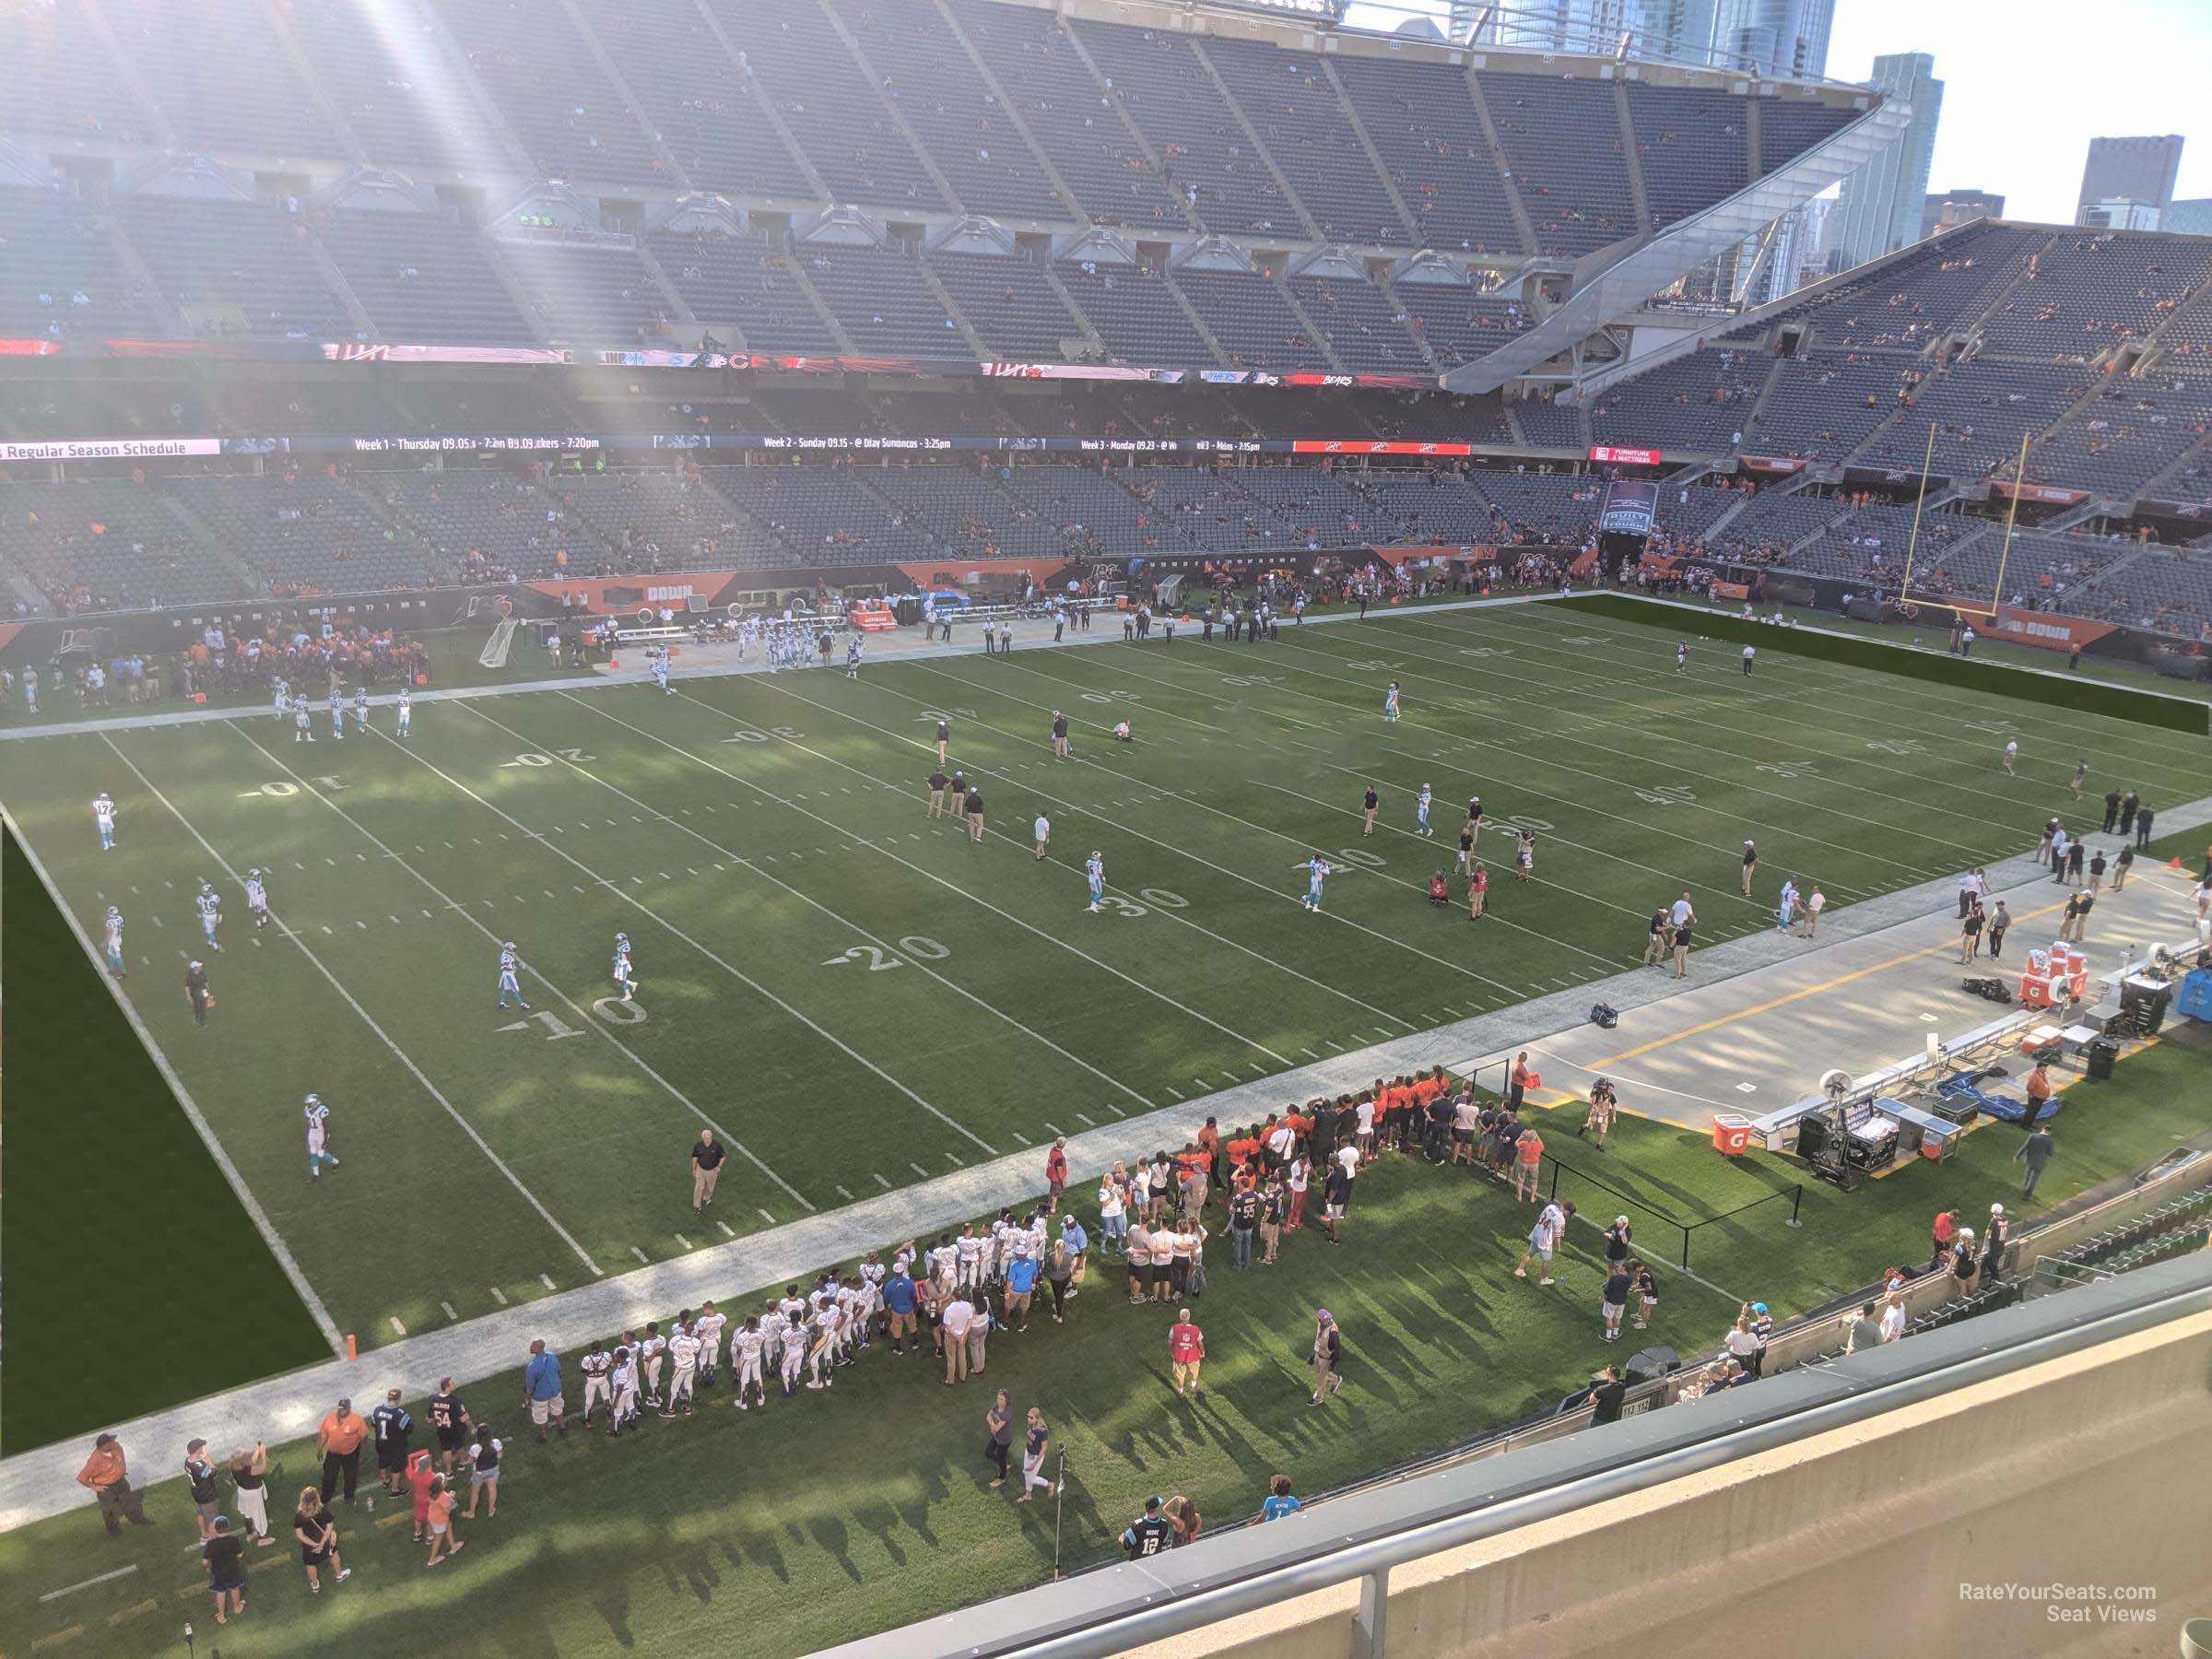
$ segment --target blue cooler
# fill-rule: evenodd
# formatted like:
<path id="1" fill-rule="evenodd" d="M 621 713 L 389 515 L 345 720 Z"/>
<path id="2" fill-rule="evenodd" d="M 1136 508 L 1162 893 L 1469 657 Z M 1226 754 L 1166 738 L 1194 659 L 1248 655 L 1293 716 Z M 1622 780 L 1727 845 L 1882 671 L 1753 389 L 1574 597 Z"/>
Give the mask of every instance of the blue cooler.
<path id="1" fill-rule="evenodd" d="M 2212 1020 L 2212 970 L 2199 968 L 2190 971 L 2183 980 L 2175 1004 L 2176 1011 L 2186 1017 L 2202 1020 Z"/>

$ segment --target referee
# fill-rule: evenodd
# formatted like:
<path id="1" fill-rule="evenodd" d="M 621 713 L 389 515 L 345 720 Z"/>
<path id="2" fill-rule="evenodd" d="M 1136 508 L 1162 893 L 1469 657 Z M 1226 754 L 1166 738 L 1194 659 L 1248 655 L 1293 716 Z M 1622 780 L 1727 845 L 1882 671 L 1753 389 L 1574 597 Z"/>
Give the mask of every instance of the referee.
<path id="1" fill-rule="evenodd" d="M 693 1168 L 693 1206 L 695 1214 L 703 1214 L 704 1208 L 711 1205 L 726 1150 L 710 1129 L 702 1129 L 698 1141 L 691 1147 L 690 1158 Z"/>

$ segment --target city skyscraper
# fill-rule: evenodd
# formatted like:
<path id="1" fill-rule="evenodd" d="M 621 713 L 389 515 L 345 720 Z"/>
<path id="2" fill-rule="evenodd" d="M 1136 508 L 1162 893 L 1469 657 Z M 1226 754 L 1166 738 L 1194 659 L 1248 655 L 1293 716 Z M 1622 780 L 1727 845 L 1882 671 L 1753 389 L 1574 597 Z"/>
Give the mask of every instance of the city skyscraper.
<path id="1" fill-rule="evenodd" d="M 1945 83 L 1934 76 L 1934 58 L 1925 52 L 1877 55 L 1870 87 L 1912 107 L 1911 124 L 1898 139 L 1842 182 L 1830 237 L 1837 270 L 1860 265 L 1919 239 Z"/>
<path id="2" fill-rule="evenodd" d="M 2195 235 L 2212 235 L 2212 198 L 2194 198 L 2169 202 L 2162 219 L 2162 228 L 2174 232 Z"/>
<path id="3" fill-rule="evenodd" d="M 2089 224 L 2088 210 L 2097 204 L 2116 201 L 2135 202 L 2161 213 L 2171 202 L 2184 139 L 2181 135 L 2149 136 L 2100 136 L 2091 138 L 2077 198 L 2077 224 Z"/>
<path id="4" fill-rule="evenodd" d="M 1774 77 L 1815 78 L 1824 76 L 1836 0 L 1717 0 L 1714 34 L 1716 64 Z"/>
<path id="5" fill-rule="evenodd" d="M 1646 33 L 1644 0 L 1500 0 L 1497 17 L 1483 32 L 1480 43 L 1535 50 L 1594 54 L 1612 52 L 1624 33 L 1633 35 L 1639 51 Z M 1482 6 L 1453 7 L 1469 13 L 1467 28 L 1478 19 Z"/>
<path id="6" fill-rule="evenodd" d="M 1920 236 L 1924 240 L 1939 229 L 1951 229 L 1982 218 L 2002 218 L 2006 198 L 2002 194 L 1970 188 L 1926 194 L 1923 206 Z"/>

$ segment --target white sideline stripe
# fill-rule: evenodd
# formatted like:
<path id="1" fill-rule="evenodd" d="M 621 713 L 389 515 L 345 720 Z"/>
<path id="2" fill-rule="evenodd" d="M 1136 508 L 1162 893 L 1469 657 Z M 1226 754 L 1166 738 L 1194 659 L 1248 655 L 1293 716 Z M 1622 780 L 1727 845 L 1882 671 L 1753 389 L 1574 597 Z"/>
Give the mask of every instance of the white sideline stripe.
<path id="1" fill-rule="evenodd" d="M 900 959 L 921 970 L 924 975 L 1021 1031 L 1074 1064 L 1124 1092 L 1149 1109 L 1154 1103 L 1147 1097 L 1058 1044 L 1025 1022 L 936 971 L 932 966 L 908 953 Z M 762 870 L 734 850 L 727 848 L 691 828 L 670 821 L 672 827 L 714 849 L 738 864 L 747 866 L 821 913 L 852 929 L 863 938 L 888 952 L 890 947 L 888 942 L 817 900 Z M 561 762 L 582 776 L 627 800 L 635 800 L 624 791 L 564 757 Z M 674 752 L 691 759 L 690 752 L 618 719 L 615 723 L 661 744 Z M 995 1157 L 996 1149 L 947 1117 L 945 1121 Z M 470 712 L 502 731 L 522 740 L 522 735 L 473 708 Z M 741 778 L 735 779 L 749 787 L 759 788 Z M 710 762 L 700 760 L 700 764 L 712 766 Z M 770 792 L 759 792 L 773 799 Z M 815 817 L 810 811 L 805 816 Z"/>
<path id="2" fill-rule="evenodd" d="M 509 1305 L 509 1300 L 506 1296 L 497 1286 L 489 1288 L 489 1292 L 499 1306 L 503 1307 Z"/>
<path id="3" fill-rule="evenodd" d="M 440 1305 L 442 1312 L 449 1320 L 457 1321 L 459 1317 L 451 1301 L 441 1301 Z"/>
<path id="4" fill-rule="evenodd" d="M 405 751 L 418 762 L 465 795 L 508 821 L 527 837 L 544 846 L 584 874 L 593 876 L 606 890 L 640 911 L 665 930 L 747 986 L 899 1090 L 938 1120 L 964 1134 L 958 1124 L 902 1083 L 771 990 L 653 910 L 562 850 L 430 762 L 410 748 Z M 735 1148 L 786 1194 L 811 1212 L 818 1208 L 740 1141 L 727 1132 L 664 1080 L 663 1086 L 716 1131 L 717 1136 Z M 478 717 L 512 736 L 521 735 L 480 712 Z M 996 1154 L 987 1144 L 977 1138 L 977 1144 Z M 622 794 L 621 791 L 606 784 L 613 794 Z M 604 1030 L 604 1022 L 594 1021 L 601 1027 Z"/>
<path id="5" fill-rule="evenodd" d="M 1014 924 L 1018 927 L 1079 958 L 1155 998 L 1174 1006 L 1185 1014 L 1287 1065 L 1290 1064 L 1282 1056 L 1139 979 L 1134 977 L 1092 956 L 1057 935 L 1039 928 L 956 883 L 922 865 L 915 865 L 886 847 L 877 847 L 877 851 L 905 868 Z M 570 700 L 668 749 L 749 788 L 759 794 L 834 828 L 838 827 L 806 809 L 794 806 L 790 800 L 724 769 L 690 749 L 633 725 L 581 699 L 563 693 Z M 1138 1091 L 1089 1063 L 1083 1060 L 1003 1013 L 1000 1017 L 1007 1019 L 1066 1058 L 1151 1109 L 1156 1104 Z M 820 753 L 790 737 L 777 739 L 831 765 L 838 766 L 879 783 L 874 776 Z M 710 712 L 721 720 L 731 719 L 730 712 L 686 693 L 678 693 L 686 700 Z M 991 1006 L 948 981 L 941 982 L 988 1009 Z M 1014 840 L 1001 831 L 989 831 L 1004 839 Z"/>
<path id="6" fill-rule="evenodd" d="M 135 1573 L 138 1569 L 135 1563 L 120 1567 L 72 1584 L 41 1594 L 37 1599 L 42 1604 L 49 1603 L 76 1592 Z"/>
<path id="7" fill-rule="evenodd" d="M 500 942 L 500 935 L 483 924 L 478 919 L 469 914 L 465 908 L 456 905 L 439 888 L 418 871 L 411 865 L 332 799 L 305 778 L 285 766 L 257 742 L 242 728 L 232 723 L 233 728 L 273 764 L 284 771 L 310 794 L 313 795 L 362 836 L 377 846 L 396 863 L 398 866 L 457 912 L 488 940 Z M 582 1026 L 596 1031 L 620 1052 L 629 1058 L 642 1072 L 673 1098 L 690 1111 L 702 1123 L 714 1129 L 719 1138 L 744 1152 L 743 1147 L 718 1124 L 664 1077 L 651 1065 L 607 1030 L 606 1022 L 588 1014 L 570 997 L 526 961 L 524 965 L 524 971 L 570 1007 Z M 749 1152 L 744 1154 L 754 1162 L 758 1168 L 805 1206 L 807 1202 L 798 1194 Z M 395 739 L 385 737 L 381 731 L 371 728 L 376 734 L 394 747 L 428 767 L 429 762 L 420 760 L 420 757 L 408 746 L 399 744 Z M 587 1265 L 591 1265 L 589 1256 L 582 1252 L 582 1247 L 571 1240 L 571 1243 Z M 576 860 L 567 859 L 580 869 L 585 868 Z M 540 837 L 532 837 L 543 844 L 551 845 Z M 601 1270 L 593 1265 L 592 1271 L 597 1275 Z M 468 1131 L 474 1138 L 476 1132 L 472 1129 Z M 618 890 L 609 885 L 609 891 Z M 562 1236 L 566 1240 L 569 1236 L 563 1231 Z M 436 771 L 436 767 L 429 767 L 431 771 Z M 506 814 L 500 813 L 500 817 L 506 818 Z M 478 1142 L 480 1146 L 484 1144 L 479 1137 Z M 566 853 L 559 854 L 566 859 Z M 540 1205 L 541 1214 L 545 1212 Z M 814 1206 L 807 1205 L 809 1210 Z M 552 1220 L 548 1214 L 547 1220 Z M 509 818 L 511 823 L 515 821 Z M 533 1198 L 534 1205 L 537 1202 Z"/>
<path id="8" fill-rule="evenodd" d="M 36 874 L 57 912 L 64 917 L 102 982 L 182 1110 L 335 1356 L 344 1355 L 344 1339 L 328 1311 L 223 1147 L 146 1023 L 106 968 L 103 957 L 65 898 L 19 824 L 1 807 L 0 819 L 6 821 L 31 870 Z"/>
<path id="9" fill-rule="evenodd" d="M 584 1249 L 559 1222 L 422 1070 L 295 932 L 288 935 L 332 988 L 433 1099 L 595 1277 L 602 1272 Z M 154 799 L 169 811 L 235 884 L 241 880 L 235 869 L 108 736 L 101 738 Z M 240 734 L 269 761 L 317 798 L 337 809 L 323 793 L 283 764 L 241 729 Z M 371 837 L 373 844 L 389 853 L 382 843 Z"/>

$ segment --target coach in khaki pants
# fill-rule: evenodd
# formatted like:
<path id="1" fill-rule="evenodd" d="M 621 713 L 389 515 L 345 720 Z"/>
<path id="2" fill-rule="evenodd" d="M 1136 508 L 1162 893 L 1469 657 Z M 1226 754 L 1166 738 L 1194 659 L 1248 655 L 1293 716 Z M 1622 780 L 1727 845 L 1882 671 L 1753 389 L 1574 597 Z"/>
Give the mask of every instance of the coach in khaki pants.
<path id="1" fill-rule="evenodd" d="M 693 1167 L 693 1206 L 695 1214 L 700 1214 L 712 1202 L 719 1176 L 719 1170 L 726 1155 L 725 1149 L 716 1139 L 711 1129 L 702 1129 L 698 1141 L 691 1148 L 690 1157 Z"/>

